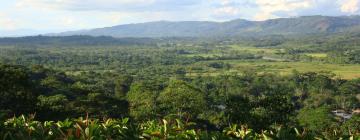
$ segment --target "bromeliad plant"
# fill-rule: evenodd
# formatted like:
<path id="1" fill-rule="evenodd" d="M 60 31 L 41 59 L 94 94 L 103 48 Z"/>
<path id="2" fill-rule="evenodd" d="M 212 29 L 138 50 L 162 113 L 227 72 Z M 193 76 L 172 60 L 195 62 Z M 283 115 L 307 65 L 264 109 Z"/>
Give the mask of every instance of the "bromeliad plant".
<path id="1" fill-rule="evenodd" d="M 247 129 L 247 127 L 243 126 L 242 125 L 240 129 L 239 126 L 235 124 L 231 126 L 224 129 L 223 131 L 226 135 L 231 137 L 234 138 L 246 140 L 250 139 L 254 139 L 258 137 L 260 136 L 256 135 L 256 133 L 254 133 L 252 129 Z"/>
<path id="2" fill-rule="evenodd" d="M 101 121 L 97 119 L 82 118 L 76 119 L 69 119 L 57 122 L 51 121 L 40 122 L 34 120 L 34 116 L 25 117 L 24 115 L 19 117 L 14 117 L 0 124 L 0 138 L 4 140 L 52 140 L 56 139 L 63 140 L 138 140 L 181 140 L 185 139 L 196 140 L 258 140 L 295 139 L 295 140 L 312 139 L 345 139 L 360 140 L 360 134 L 356 133 L 352 133 L 348 135 L 342 135 L 337 131 L 334 130 L 333 134 L 327 135 L 308 133 L 303 129 L 277 127 L 270 130 L 265 130 L 259 133 L 256 132 L 246 126 L 232 125 L 223 129 L 222 131 L 209 131 L 198 129 L 194 129 L 195 123 L 183 122 L 178 119 L 171 119 L 158 121 L 152 121 L 136 124 L 130 122 L 128 118 L 120 119 L 108 119 Z"/>
<path id="3" fill-rule="evenodd" d="M 199 137 L 197 133 L 194 129 L 186 129 L 189 127 L 195 124 L 193 123 L 188 123 L 184 124 L 183 122 L 178 119 L 176 119 L 173 121 L 167 121 L 164 118 L 160 124 L 155 122 L 156 121 L 150 121 L 143 124 L 140 124 L 140 128 L 143 133 L 141 138 L 146 139 L 199 139 Z"/>
<path id="4" fill-rule="evenodd" d="M 34 121 L 32 117 L 19 116 L 21 117 L 15 117 L 8 120 L 3 125 L 0 133 L 0 137 L 6 140 L 31 139 L 44 139 L 48 140 L 57 139 L 76 140 L 74 139 L 86 140 L 125 139 L 139 139 L 137 129 L 133 129 L 132 125 L 129 124 L 128 119 L 116 120 L 109 119 L 103 122 L 96 119 L 85 119 L 81 118 L 72 120 L 67 119 L 67 120 L 55 122 L 51 121 L 46 121 L 42 123 L 38 121 Z"/>

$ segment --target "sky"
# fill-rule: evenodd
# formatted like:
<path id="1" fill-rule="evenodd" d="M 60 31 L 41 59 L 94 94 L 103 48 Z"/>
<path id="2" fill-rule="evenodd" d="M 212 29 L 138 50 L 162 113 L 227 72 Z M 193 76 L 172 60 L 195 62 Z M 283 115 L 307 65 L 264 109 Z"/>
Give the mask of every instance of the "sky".
<path id="1" fill-rule="evenodd" d="M 224 21 L 238 19 L 257 20 L 257 21 L 276 18 L 305 16 L 310 15 L 341 16 L 339 15 L 356 15 L 360 13 L 360 0 L 0 0 L 0 36 L 24 35 L 28 34 L 52 32 L 59 32 L 72 30 L 87 29 L 112 26 L 121 24 L 138 23 L 163 20 L 172 21 Z"/>

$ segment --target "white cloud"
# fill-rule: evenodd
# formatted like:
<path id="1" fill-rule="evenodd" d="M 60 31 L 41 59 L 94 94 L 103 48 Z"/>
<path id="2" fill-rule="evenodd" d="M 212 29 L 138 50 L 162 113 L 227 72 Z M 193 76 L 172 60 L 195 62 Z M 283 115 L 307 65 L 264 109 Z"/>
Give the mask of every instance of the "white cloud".
<path id="1" fill-rule="evenodd" d="M 124 16 L 122 13 L 113 12 L 105 16 L 106 20 L 109 21 L 110 21 L 114 24 L 119 24 L 122 20 Z"/>
<path id="2" fill-rule="evenodd" d="M 17 6 L 28 6 L 45 7 L 62 8 L 66 8 L 79 6 L 84 5 L 82 6 L 91 5 L 100 7 L 105 6 L 118 6 L 125 5 L 142 4 L 142 5 L 146 4 L 150 4 L 155 2 L 155 0 L 85 0 L 87 1 L 81 0 L 20 0 L 17 2 Z"/>
<path id="3" fill-rule="evenodd" d="M 298 11 L 303 9 L 315 7 L 317 0 L 212 0 L 217 2 L 217 7 L 213 11 L 214 15 L 221 18 L 221 16 L 229 18 L 229 17 L 234 18 L 244 18 L 256 20 L 264 20 L 274 18 L 282 17 L 297 16 Z"/>
<path id="4" fill-rule="evenodd" d="M 33 15 L 34 19 L 29 20 L 32 24 L 27 24 L 33 28 L 51 28 L 72 30 L 75 29 L 84 29 L 111 26 L 121 24 L 144 22 L 160 20 L 182 20 L 197 19 L 198 13 L 196 8 L 192 9 L 188 8 L 200 3 L 204 0 L 124 0 L 16 0 L 12 13 L 16 9 L 18 9 L 16 13 L 21 13 L 17 18 L 27 18 Z M 47 26 L 36 24 L 37 23 L 46 23 Z M 40 18 L 34 18 L 40 16 Z"/>
<path id="5" fill-rule="evenodd" d="M 245 19 L 250 19 L 256 8 L 257 7 L 253 0 L 210 0 L 208 1 L 212 4 L 210 8 L 209 6 L 211 13 L 211 15 L 209 15 L 209 12 L 204 14 L 208 14 L 204 16 L 206 16 L 211 17 L 218 21 L 225 21 L 231 19 L 236 19 L 240 18 Z"/>
<path id="6" fill-rule="evenodd" d="M 59 14 L 53 13 L 53 15 L 60 15 L 53 18 L 51 18 L 47 19 L 48 24 L 52 25 L 53 27 L 51 28 L 66 29 L 72 30 L 79 29 L 87 29 L 94 28 L 111 26 L 119 24 L 121 24 L 122 20 L 128 18 L 135 15 L 131 14 L 133 13 L 113 12 L 109 12 L 87 11 L 83 11 L 81 12 L 62 12 Z"/>
<path id="7" fill-rule="evenodd" d="M 70 17 L 65 17 L 61 18 L 58 20 L 61 25 L 66 26 L 74 26 L 75 22 L 76 23 L 74 19 Z"/>
<path id="8" fill-rule="evenodd" d="M 359 11 L 359 0 L 346 0 L 341 2 L 341 6 L 340 8 L 342 12 L 349 13 L 354 13 Z"/>
<path id="9" fill-rule="evenodd" d="M 231 15 L 235 15 L 239 14 L 240 10 L 238 8 L 230 6 L 225 6 L 227 7 L 221 7 L 217 9 L 215 9 L 214 13 L 217 15 L 224 15 L 222 14 Z"/>
<path id="10" fill-rule="evenodd" d="M 18 7 L 29 7 L 49 9 L 67 10 L 74 11 L 130 11 L 154 11 L 179 9 L 181 7 L 197 4 L 203 0 L 145 0 L 20 0 L 16 3 Z"/>
<path id="11" fill-rule="evenodd" d="M 256 0 L 255 2 L 258 6 L 259 7 L 259 11 L 254 17 L 255 20 L 264 20 L 273 18 L 277 18 L 277 16 L 273 14 L 276 12 L 290 12 L 295 11 L 299 9 L 310 8 L 313 4 L 314 1 L 312 0 Z"/>
<path id="12" fill-rule="evenodd" d="M 223 5 L 227 5 L 231 3 L 231 0 L 220 0 L 220 4 Z"/>
<path id="13" fill-rule="evenodd" d="M 0 30 L 12 30 L 16 29 L 16 28 L 18 24 L 16 21 L 10 18 L 4 14 L 2 13 L 0 13 Z"/>

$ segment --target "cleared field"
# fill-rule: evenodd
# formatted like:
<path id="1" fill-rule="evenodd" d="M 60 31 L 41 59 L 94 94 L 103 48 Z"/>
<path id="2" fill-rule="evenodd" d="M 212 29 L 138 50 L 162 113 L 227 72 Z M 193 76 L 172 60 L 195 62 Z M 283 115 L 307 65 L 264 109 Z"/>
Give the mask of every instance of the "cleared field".
<path id="1" fill-rule="evenodd" d="M 255 71 L 259 73 L 269 72 L 270 73 L 278 73 L 282 75 L 286 75 L 291 74 L 293 70 L 296 70 L 300 72 L 330 72 L 335 74 L 339 77 L 345 79 L 349 79 L 360 78 L 360 65 L 337 64 L 327 64 L 303 62 L 257 62 L 259 61 L 252 62 L 248 62 L 233 60 L 229 60 L 231 61 L 220 61 L 226 63 L 231 64 L 232 67 L 228 70 L 220 69 L 216 69 L 210 68 L 204 73 L 199 73 L 197 74 L 204 75 L 218 75 L 224 73 L 228 73 L 241 72 L 247 70 L 251 70 Z M 200 65 L 204 65 L 204 62 L 197 64 Z M 196 75 L 194 72 L 191 76 Z"/>
<path id="2" fill-rule="evenodd" d="M 305 55 L 316 58 L 324 58 L 328 56 L 326 53 L 306 53 Z"/>
<path id="3" fill-rule="evenodd" d="M 186 54 L 183 56 L 190 57 L 214 57 L 219 56 L 219 54 L 209 53 L 207 54 Z"/>
<path id="4" fill-rule="evenodd" d="M 271 54 L 281 51 L 281 49 L 267 48 L 263 48 L 249 47 L 234 45 L 230 45 L 232 46 L 228 46 L 233 50 L 242 51 L 246 52 L 259 54 L 260 53 Z"/>
<path id="5" fill-rule="evenodd" d="M 268 48 L 264 48 L 248 47 L 235 45 L 231 45 L 226 47 L 221 47 L 215 48 L 211 51 L 207 53 L 201 53 L 187 54 L 183 54 L 183 56 L 190 57 L 212 57 L 223 56 L 227 54 L 229 54 L 229 52 L 235 52 L 233 51 L 247 53 L 258 55 L 272 55 L 274 54 L 283 51 L 280 49 Z"/>

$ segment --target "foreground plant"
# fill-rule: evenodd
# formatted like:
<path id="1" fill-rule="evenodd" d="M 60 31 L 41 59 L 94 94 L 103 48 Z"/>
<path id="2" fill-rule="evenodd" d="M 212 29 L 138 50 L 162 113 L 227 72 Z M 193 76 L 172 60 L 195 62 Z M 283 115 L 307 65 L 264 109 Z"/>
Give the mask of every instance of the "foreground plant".
<path id="1" fill-rule="evenodd" d="M 257 132 L 245 126 L 233 125 L 225 128 L 221 131 L 213 130 L 206 130 L 196 129 L 195 123 L 188 122 L 184 122 L 178 119 L 155 121 L 149 121 L 138 124 L 130 123 L 129 118 L 119 119 L 107 119 L 103 121 L 96 119 L 83 118 L 75 119 L 67 119 L 63 121 L 53 122 L 55 121 L 47 121 L 43 122 L 35 121 L 33 116 L 26 117 L 22 116 L 19 117 L 13 117 L 0 124 L 0 137 L 4 140 L 51 140 L 55 139 L 66 140 L 132 140 L 140 139 L 147 140 L 177 140 L 181 139 L 200 140 L 253 140 L 298 139 L 339 139 L 360 140 L 360 134 L 355 132 L 359 130 L 353 130 L 348 134 L 343 134 L 339 131 L 334 129 L 331 134 L 328 131 L 327 135 L 307 132 L 306 129 L 286 128 L 279 126 L 269 130 L 264 130 L 260 132 Z"/>

